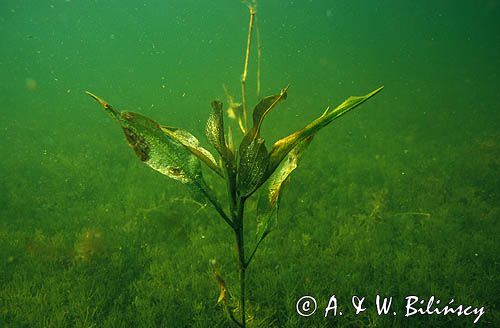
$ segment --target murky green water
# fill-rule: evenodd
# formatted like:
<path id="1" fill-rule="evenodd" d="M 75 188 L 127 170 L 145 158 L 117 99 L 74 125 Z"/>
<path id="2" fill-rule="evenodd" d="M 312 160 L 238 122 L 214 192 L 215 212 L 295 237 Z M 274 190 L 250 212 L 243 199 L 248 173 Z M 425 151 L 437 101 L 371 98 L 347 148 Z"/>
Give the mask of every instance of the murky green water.
<path id="1" fill-rule="evenodd" d="M 269 115 L 261 129 L 268 144 L 296 130 L 351 95 L 363 95 L 384 84 L 383 92 L 321 131 L 310 146 L 283 194 L 278 227 L 262 244 L 248 272 L 249 327 L 470 327 L 477 315 L 406 314 L 407 296 L 416 295 L 426 303 L 432 296 L 441 300 L 440 309 L 449 303 L 485 309 L 476 326 L 497 326 L 500 322 L 499 301 L 500 123 L 500 4 L 496 1 L 260 1 L 257 16 L 262 52 L 261 74 L 262 96 L 274 94 L 290 83 L 288 99 Z M 209 262 L 217 260 L 231 293 L 237 295 L 237 265 L 233 235 L 211 207 L 192 199 L 180 183 L 167 178 L 141 164 L 127 146 L 119 127 L 83 92 L 88 89 L 123 110 L 137 111 L 166 125 L 183 127 L 195 134 L 208 149 L 204 128 L 213 98 L 227 102 L 223 84 L 238 102 L 249 12 L 240 1 L 2 1 L 0 8 L 0 327 L 230 327 L 229 322 L 217 301 L 219 293 Z M 318 310 L 311 317 L 300 317 L 295 304 L 304 294 L 316 297 Z M 247 85 L 250 106 L 256 103 L 256 52 L 253 48 Z M 377 315 L 375 296 L 394 297 L 390 313 Z M 342 315 L 323 317 L 331 295 L 336 295 Z M 365 311 L 356 315 L 350 300 L 352 296 L 366 297 Z M 252 240 L 256 220 L 248 211 L 248 240 Z"/>

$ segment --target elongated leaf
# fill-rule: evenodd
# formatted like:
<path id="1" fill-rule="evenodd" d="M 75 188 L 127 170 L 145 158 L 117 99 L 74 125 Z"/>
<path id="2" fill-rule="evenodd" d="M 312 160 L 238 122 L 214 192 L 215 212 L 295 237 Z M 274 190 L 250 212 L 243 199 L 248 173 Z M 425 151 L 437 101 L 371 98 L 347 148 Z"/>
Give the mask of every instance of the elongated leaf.
<path id="1" fill-rule="evenodd" d="M 267 149 L 262 138 L 253 139 L 251 135 L 247 134 L 241 144 L 239 151 L 239 158 L 237 180 L 237 185 L 241 195 L 248 196 L 256 190 L 262 183 L 268 167 L 269 157 Z"/>
<path id="2" fill-rule="evenodd" d="M 222 277 L 220 264 L 214 259 L 213 258 L 210 262 L 211 269 L 213 270 L 213 276 L 220 290 L 219 297 L 218 295 L 217 303 L 223 302 L 227 307 L 227 301 L 229 292 L 227 289 L 226 283 L 224 279 Z"/>
<path id="3" fill-rule="evenodd" d="M 264 240 L 267 236 L 278 224 L 279 201 L 272 207 L 267 209 L 258 215 L 257 220 L 257 226 L 256 233 L 257 245 Z"/>
<path id="4" fill-rule="evenodd" d="M 193 184 L 200 188 L 204 188 L 205 184 L 202 177 L 201 167 L 198 158 L 188 151 L 184 145 L 174 138 L 164 132 L 158 123 L 151 119 L 143 115 L 131 112 L 121 112 L 114 109 L 113 107 L 103 100 L 89 92 L 87 94 L 99 102 L 112 117 L 119 123 L 123 130 L 126 138 L 129 144 L 133 149 L 140 160 L 155 170 L 171 178 L 186 184 Z"/>
<path id="5" fill-rule="evenodd" d="M 281 90 L 280 94 L 266 97 L 259 102 L 254 109 L 253 114 L 253 126 L 245 135 L 239 147 L 239 156 L 237 182 L 238 189 L 243 196 L 248 196 L 264 183 L 267 178 L 267 173 L 269 161 L 269 155 L 263 139 L 260 136 L 260 128 L 265 117 L 280 101 L 286 99 L 288 87 Z"/>
<path id="6" fill-rule="evenodd" d="M 226 284 L 222 277 L 221 277 L 219 273 L 215 273 L 214 275 L 217 283 L 219 287 L 220 291 L 219 296 L 217 300 L 217 304 L 218 303 L 222 302 L 227 303 L 227 294 L 226 296 L 227 291 Z"/>
<path id="7" fill-rule="evenodd" d="M 287 94 L 288 86 L 280 91 L 280 94 L 266 97 L 259 102 L 255 107 L 253 111 L 253 123 L 252 132 L 254 136 L 258 137 L 260 132 L 260 128 L 265 117 L 279 102 L 287 98 Z"/>
<path id="8" fill-rule="evenodd" d="M 272 174 L 287 155 L 297 144 L 316 133 L 321 129 L 348 111 L 358 106 L 382 90 L 383 86 L 364 96 L 351 96 L 333 110 L 329 108 L 318 118 L 300 130 L 284 138 L 279 140 L 274 144 L 270 154 L 270 161 L 267 174 L 268 176 Z"/>
<path id="9" fill-rule="evenodd" d="M 187 131 L 177 128 L 164 126 L 160 126 L 161 130 L 171 138 L 175 140 L 181 144 L 194 155 L 204 162 L 211 169 L 220 176 L 222 177 L 223 175 L 215 159 L 211 153 L 207 150 L 205 148 L 201 147 L 197 138 Z"/>
<path id="10" fill-rule="evenodd" d="M 300 159 L 305 150 L 312 140 L 313 136 L 310 136 L 299 143 L 288 153 L 285 160 L 281 164 L 278 170 L 276 170 L 270 178 L 269 185 L 269 203 L 270 207 L 274 207 L 278 203 L 280 192 L 284 182 L 287 180 L 290 175 L 297 167 Z"/>
<path id="11" fill-rule="evenodd" d="M 222 103 L 219 101 L 212 101 L 212 112 L 207 122 L 206 129 L 206 135 L 209 141 L 219 154 L 225 163 L 232 161 L 233 155 L 227 144 L 225 139 L 224 128 L 223 116 L 222 109 Z"/>
<path id="12" fill-rule="evenodd" d="M 288 154 L 285 160 L 281 163 L 279 167 L 272 175 L 269 179 L 268 192 L 268 196 L 263 205 L 259 206 L 260 212 L 257 221 L 257 236 L 258 240 L 262 239 L 277 225 L 278 214 L 281 192 L 285 182 L 289 178 L 291 174 L 298 166 L 299 161 L 306 149 L 312 140 L 313 136 L 310 136 L 298 144 Z"/>

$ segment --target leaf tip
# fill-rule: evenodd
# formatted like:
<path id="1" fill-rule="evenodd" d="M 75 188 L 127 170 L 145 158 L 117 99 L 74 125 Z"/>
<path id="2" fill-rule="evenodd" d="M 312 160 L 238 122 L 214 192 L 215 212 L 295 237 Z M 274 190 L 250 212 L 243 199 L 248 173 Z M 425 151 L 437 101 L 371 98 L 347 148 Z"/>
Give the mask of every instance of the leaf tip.
<path id="1" fill-rule="evenodd" d="M 283 99 L 287 99 L 287 96 L 288 90 L 290 86 L 290 84 L 289 84 L 281 90 L 281 94 L 283 95 Z"/>
<path id="2" fill-rule="evenodd" d="M 378 93 L 383 90 L 385 86 L 381 85 L 383 86 L 381 86 L 373 91 L 372 94 L 373 95 L 377 94 Z"/>
<path id="3" fill-rule="evenodd" d="M 106 109 L 110 108 L 111 106 L 105 101 L 94 94 L 88 91 L 85 91 L 85 95 L 86 94 L 91 97 L 95 100 L 103 107 Z"/>

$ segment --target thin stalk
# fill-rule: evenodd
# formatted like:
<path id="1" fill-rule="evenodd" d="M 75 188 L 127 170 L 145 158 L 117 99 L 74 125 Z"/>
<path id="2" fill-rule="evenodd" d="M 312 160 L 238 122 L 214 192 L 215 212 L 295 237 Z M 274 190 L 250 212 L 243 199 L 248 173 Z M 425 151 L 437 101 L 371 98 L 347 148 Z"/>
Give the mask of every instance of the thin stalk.
<path id="1" fill-rule="evenodd" d="M 235 224 L 234 223 L 225 212 L 222 207 L 214 196 L 208 191 L 203 187 L 198 185 L 199 190 L 200 190 L 214 207 L 219 214 L 230 227 L 234 229 L 235 228 Z"/>
<path id="2" fill-rule="evenodd" d="M 234 172 L 234 168 L 231 164 L 225 163 L 226 174 L 227 188 L 230 205 L 230 212 L 234 222 L 237 215 L 236 192 L 236 173 Z M 233 230 L 235 229 L 235 226 L 232 226 Z"/>
<path id="3" fill-rule="evenodd" d="M 245 283 L 246 277 L 245 275 L 246 271 L 246 267 L 244 241 L 244 222 L 243 218 L 244 216 L 244 212 L 245 198 L 239 198 L 238 205 L 237 217 L 235 219 L 235 223 L 236 229 L 234 230 L 237 244 L 238 257 L 239 261 L 240 285 L 240 297 L 241 323 L 243 328 L 247 327 L 246 326 L 246 294 L 246 290 Z"/>
<path id="4" fill-rule="evenodd" d="M 258 21 L 256 16 L 255 24 L 256 28 L 257 52 L 257 71 L 256 75 L 257 83 L 256 88 L 257 98 L 260 98 L 261 84 L 261 54 L 262 50 L 260 38 L 260 33 Z"/>
<path id="5" fill-rule="evenodd" d="M 241 293 L 240 297 L 241 307 L 241 319 L 242 327 L 245 328 L 246 326 L 246 318 L 245 299 L 245 269 L 241 267 L 240 272 L 240 285 Z"/>
<path id="6" fill-rule="evenodd" d="M 258 248 L 267 235 L 268 233 L 265 234 L 264 233 L 260 239 L 259 239 L 252 252 L 248 258 L 245 265 L 247 269 L 251 262 Z"/>
<path id="7" fill-rule="evenodd" d="M 242 104 L 244 120 L 244 125 L 246 131 L 248 126 L 246 99 L 246 82 L 248 71 L 248 67 L 250 54 L 251 42 L 251 38 L 254 21 L 255 13 L 254 7 L 251 5 L 249 6 L 250 16 L 249 27 L 248 31 L 247 42 L 246 52 L 244 64 L 244 68 L 241 79 L 242 97 Z"/>
<path id="8" fill-rule="evenodd" d="M 239 322 L 233 318 L 232 319 L 239 327 L 246 328 L 246 269 L 248 265 L 245 259 L 244 230 L 244 209 L 246 198 L 239 195 L 236 186 L 236 179 L 228 183 L 231 206 L 232 226 L 236 238 L 239 266 L 240 294 L 240 308 L 241 322 Z M 241 78 L 242 105 L 244 124 L 244 130 L 248 130 L 247 104 L 246 95 L 246 84 L 250 54 L 252 33 L 256 11 L 254 6 L 250 4 L 249 9 L 250 16 L 244 65 L 243 72 Z M 258 81 L 257 87 L 260 92 L 260 62 L 259 64 Z M 259 58 L 260 56 L 260 48 L 259 50 Z M 233 174 L 232 178 L 236 178 Z"/>

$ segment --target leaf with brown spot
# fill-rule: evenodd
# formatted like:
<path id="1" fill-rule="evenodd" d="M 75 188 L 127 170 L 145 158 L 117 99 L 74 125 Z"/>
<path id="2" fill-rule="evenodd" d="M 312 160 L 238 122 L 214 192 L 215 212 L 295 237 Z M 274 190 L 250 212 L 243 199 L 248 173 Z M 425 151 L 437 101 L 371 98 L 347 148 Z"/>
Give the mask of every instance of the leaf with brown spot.
<path id="1" fill-rule="evenodd" d="M 194 185 L 199 189 L 206 191 L 207 187 L 203 179 L 200 162 L 197 157 L 182 142 L 191 147 L 196 149 L 196 142 L 188 137 L 191 134 L 172 131 L 166 133 L 157 122 L 141 114 L 130 112 L 121 112 L 115 109 L 106 102 L 90 92 L 86 93 L 93 98 L 119 123 L 123 130 L 127 141 L 141 161 L 155 170 L 171 178 L 186 184 Z"/>

